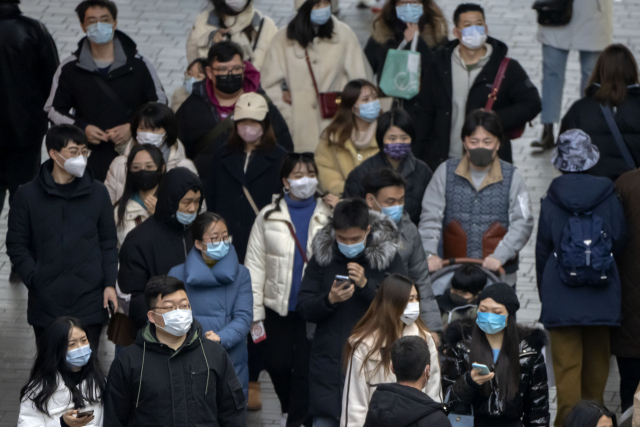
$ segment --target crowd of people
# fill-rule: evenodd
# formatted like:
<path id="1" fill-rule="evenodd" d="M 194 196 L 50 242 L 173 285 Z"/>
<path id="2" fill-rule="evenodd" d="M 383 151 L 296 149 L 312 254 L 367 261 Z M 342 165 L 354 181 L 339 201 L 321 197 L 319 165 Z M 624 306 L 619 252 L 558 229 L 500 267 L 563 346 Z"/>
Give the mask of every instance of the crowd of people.
<path id="1" fill-rule="evenodd" d="M 71 56 L 59 63 L 55 41 L 42 24 L 21 14 L 18 0 L 0 0 L 0 190 L 9 192 L 10 205 L 6 248 L 12 264 L 11 280 L 28 288 L 27 319 L 35 334 L 37 353 L 31 374 L 20 395 L 19 426 L 246 426 L 248 411 L 261 409 L 260 373 L 267 371 L 280 403 L 280 425 L 287 427 L 434 426 L 550 426 L 548 364 L 552 365 L 557 391 L 556 427 L 615 427 L 617 417 L 602 404 L 611 355 L 618 357 L 622 411 L 631 408 L 640 380 L 638 268 L 640 219 L 635 197 L 640 195 L 640 129 L 635 119 L 640 86 L 637 63 L 628 47 L 612 43 L 611 3 L 596 1 L 573 2 L 570 23 L 538 16 L 544 68 L 542 99 L 519 62 L 509 57 L 507 44 L 490 36 L 482 5 L 462 2 L 451 17 L 453 39 L 449 40 L 449 22 L 434 0 L 386 0 L 374 21 L 371 36 L 363 50 L 351 28 L 339 19 L 335 0 L 295 0 L 296 13 L 282 29 L 248 0 L 211 0 L 211 7 L 197 17 L 186 41 L 185 83 L 168 97 L 152 63 L 138 52 L 135 41 L 118 27 L 118 6 L 111 0 L 84 0 L 75 8 L 84 36 Z M 514 164 L 511 143 L 542 110 L 543 134 L 534 147 L 554 150 L 552 163 L 562 175 L 553 181 L 541 203 L 536 241 L 536 277 L 542 308 L 539 328 L 517 324 L 519 254 L 533 235 L 532 201 L 523 178 Z M 580 50 L 583 97 L 567 110 L 556 139 L 552 125 L 559 120 L 567 54 Z M 97 355 L 104 325 L 117 350 L 108 373 L 102 372 Z M 43 138 L 49 159 L 41 163 L 40 152 Z"/>

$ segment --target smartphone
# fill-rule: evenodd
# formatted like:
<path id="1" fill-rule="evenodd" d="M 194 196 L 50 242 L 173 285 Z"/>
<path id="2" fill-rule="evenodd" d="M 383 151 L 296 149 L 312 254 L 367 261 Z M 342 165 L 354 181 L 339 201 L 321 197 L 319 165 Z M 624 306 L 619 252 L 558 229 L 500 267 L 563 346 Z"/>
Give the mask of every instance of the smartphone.
<path id="1" fill-rule="evenodd" d="M 79 412 L 76 414 L 76 418 L 87 417 L 87 416 L 91 416 L 94 414 L 94 410 L 90 410 L 83 412 Z"/>
<path id="2" fill-rule="evenodd" d="M 113 302 L 109 300 L 108 303 L 109 316 L 110 318 L 114 315 L 115 311 L 115 307 Z"/>
<path id="3" fill-rule="evenodd" d="M 342 287 L 343 291 L 344 290 L 348 289 L 351 285 L 351 282 L 349 277 L 348 276 L 336 275 L 335 277 L 335 281 L 339 283 L 344 282 L 342 283 L 346 282 Z"/>
<path id="4" fill-rule="evenodd" d="M 488 375 L 490 374 L 490 370 L 489 369 L 486 365 L 474 363 L 472 363 L 472 368 L 475 369 L 479 369 L 480 371 L 480 375 Z"/>

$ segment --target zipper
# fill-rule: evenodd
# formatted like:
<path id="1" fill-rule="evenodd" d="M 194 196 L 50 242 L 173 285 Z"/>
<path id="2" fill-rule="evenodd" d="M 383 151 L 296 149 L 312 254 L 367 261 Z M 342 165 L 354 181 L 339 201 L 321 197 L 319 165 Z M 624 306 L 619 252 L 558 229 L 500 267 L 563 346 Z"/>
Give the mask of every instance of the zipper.
<path id="1" fill-rule="evenodd" d="M 519 356 L 521 357 L 533 355 L 535 355 L 538 353 L 535 351 L 530 351 L 522 353 Z"/>
<path id="2" fill-rule="evenodd" d="M 194 377 L 195 373 L 192 365 L 189 365 L 190 376 L 191 380 L 191 401 L 194 402 L 196 401 L 195 396 L 195 386 Z"/>

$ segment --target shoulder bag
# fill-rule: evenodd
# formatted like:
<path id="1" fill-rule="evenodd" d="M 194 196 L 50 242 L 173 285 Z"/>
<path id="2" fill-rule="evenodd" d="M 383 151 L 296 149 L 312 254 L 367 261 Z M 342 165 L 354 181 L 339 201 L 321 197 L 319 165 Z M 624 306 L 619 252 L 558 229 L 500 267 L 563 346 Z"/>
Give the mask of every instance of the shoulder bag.
<path id="1" fill-rule="evenodd" d="M 609 106 L 605 106 L 601 104 L 600 106 L 606 120 L 608 126 L 620 151 L 625 162 L 630 169 L 636 169 L 637 167 L 636 163 L 630 152 L 616 123 L 611 109 Z"/>
<path id="2" fill-rule="evenodd" d="M 317 99 L 322 119 L 330 119 L 334 117 L 340 104 L 340 100 L 341 92 L 326 92 L 320 93 L 317 84 L 311 65 L 307 50 L 305 48 L 305 57 L 310 73 Z"/>
<path id="3" fill-rule="evenodd" d="M 498 94 L 502 83 L 505 77 L 506 71 L 511 58 L 505 57 L 502 61 L 499 68 L 486 104 L 485 106 L 485 110 L 492 110 L 494 104 L 497 99 Z M 504 130 L 510 140 L 520 138 L 524 132 L 526 125 L 526 123 L 520 127 L 514 129 L 508 130 Z"/>
<path id="4" fill-rule="evenodd" d="M 532 7 L 538 14 L 538 24 L 542 26 L 563 26 L 569 24 L 572 18 L 573 10 L 573 0 L 536 0 Z"/>

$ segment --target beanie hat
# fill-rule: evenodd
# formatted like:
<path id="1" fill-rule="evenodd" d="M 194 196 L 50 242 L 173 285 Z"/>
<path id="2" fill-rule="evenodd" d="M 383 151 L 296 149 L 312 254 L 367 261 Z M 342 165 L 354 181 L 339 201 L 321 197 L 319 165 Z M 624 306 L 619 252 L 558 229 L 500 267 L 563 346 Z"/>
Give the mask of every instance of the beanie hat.
<path id="1" fill-rule="evenodd" d="M 489 298 L 493 299 L 496 302 L 505 306 L 509 314 L 512 315 L 516 313 L 520 307 L 520 304 L 517 295 L 511 286 L 505 283 L 499 282 L 491 285 L 487 285 L 478 297 L 478 306 L 482 300 Z"/>

